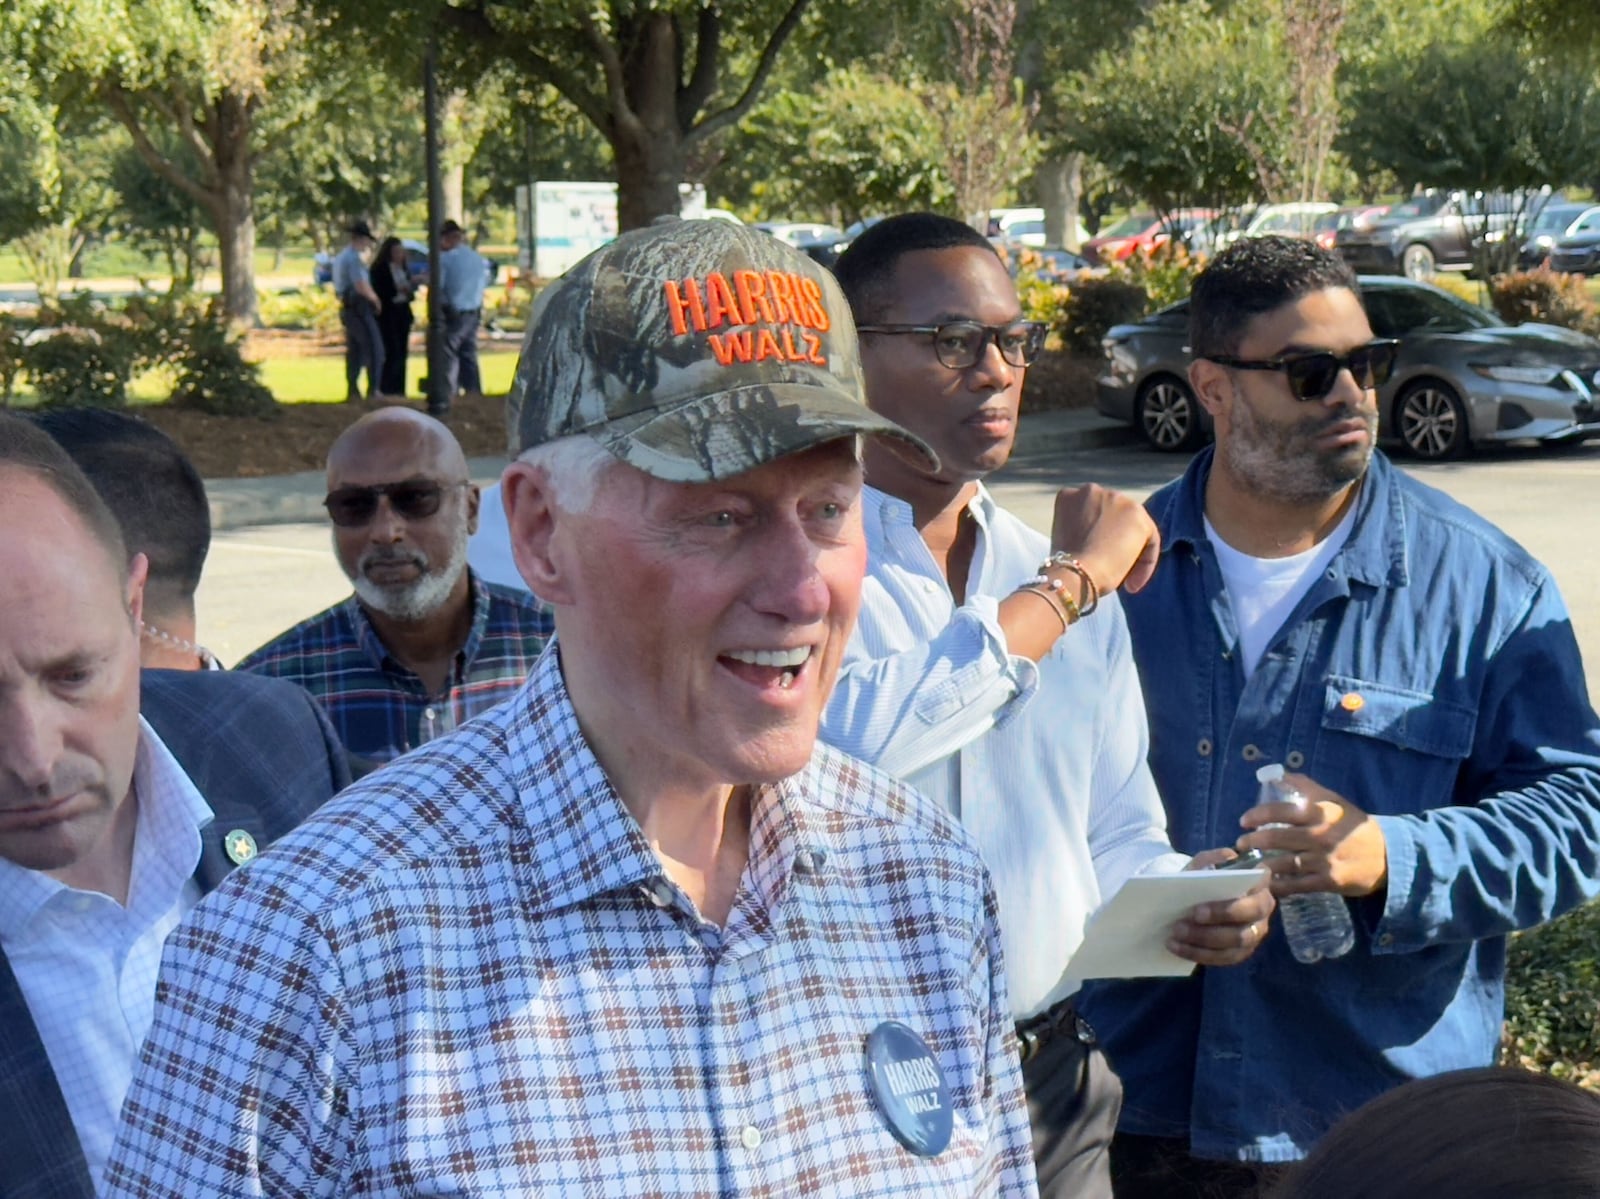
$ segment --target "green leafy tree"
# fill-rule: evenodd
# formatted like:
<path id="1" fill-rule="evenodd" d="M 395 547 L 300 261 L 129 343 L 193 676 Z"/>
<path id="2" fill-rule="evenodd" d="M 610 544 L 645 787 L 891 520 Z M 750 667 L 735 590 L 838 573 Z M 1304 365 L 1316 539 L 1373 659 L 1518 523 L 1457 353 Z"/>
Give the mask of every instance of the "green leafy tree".
<path id="1" fill-rule="evenodd" d="M 456 88 L 471 90 L 491 67 L 504 63 L 526 83 L 552 87 L 597 129 L 610 148 L 618 187 L 619 224 L 626 230 L 648 224 L 655 216 L 679 210 L 679 184 L 688 177 L 691 157 L 709 138 L 741 121 L 755 103 L 813 0 L 607 0 L 603 4 L 582 0 L 314 0 L 341 25 L 360 30 L 384 29 L 386 46 L 419 46 L 438 34 L 447 77 Z"/>
<path id="2" fill-rule="evenodd" d="M 206 214 L 188 193 L 173 185 L 169 179 L 152 169 L 146 159 L 132 145 L 124 145 L 110 160 L 109 181 L 119 200 L 120 233 L 134 246 L 164 258 L 175 288 L 191 290 L 210 260 L 201 238 L 207 226 Z M 181 144 L 170 144 L 163 149 L 169 157 L 181 160 L 185 152 Z"/>

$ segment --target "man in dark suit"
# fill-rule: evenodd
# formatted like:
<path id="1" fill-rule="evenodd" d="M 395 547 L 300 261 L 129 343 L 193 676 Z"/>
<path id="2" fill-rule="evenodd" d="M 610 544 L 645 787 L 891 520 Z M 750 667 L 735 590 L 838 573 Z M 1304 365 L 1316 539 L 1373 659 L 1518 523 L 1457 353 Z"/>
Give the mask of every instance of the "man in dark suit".
<path id="1" fill-rule="evenodd" d="M 91 1199 L 151 1010 L 161 944 L 183 915 L 235 865 L 244 864 L 348 781 L 344 754 L 306 693 L 275 680 L 222 674 L 139 672 L 139 627 L 147 562 L 126 552 L 117 523 L 80 471 L 48 436 L 20 419 L 0 415 L 0 1199 Z"/>

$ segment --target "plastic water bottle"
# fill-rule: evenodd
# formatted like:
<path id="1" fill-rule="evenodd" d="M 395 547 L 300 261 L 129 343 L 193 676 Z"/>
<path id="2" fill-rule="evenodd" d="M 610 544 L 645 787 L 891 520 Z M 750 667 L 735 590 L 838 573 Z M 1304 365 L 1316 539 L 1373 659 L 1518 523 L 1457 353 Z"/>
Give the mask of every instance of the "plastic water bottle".
<path id="1" fill-rule="evenodd" d="M 1341 896 L 1332 892 L 1312 892 L 1281 898 L 1277 906 L 1291 951 L 1299 962 L 1309 964 L 1327 958 L 1337 958 L 1350 951 L 1354 944 L 1355 934 L 1347 904 Z M 1277 763 L 1258 768 L 1257 777 L 1260 787 L 1258 802 L 1286 801 L 1307 804 L 1308 800 L 1284 781 L 1284 768 Z M 1261 826 L 1270 829 L 1284 829 L 1292 826 L 1277 823 Z"/>

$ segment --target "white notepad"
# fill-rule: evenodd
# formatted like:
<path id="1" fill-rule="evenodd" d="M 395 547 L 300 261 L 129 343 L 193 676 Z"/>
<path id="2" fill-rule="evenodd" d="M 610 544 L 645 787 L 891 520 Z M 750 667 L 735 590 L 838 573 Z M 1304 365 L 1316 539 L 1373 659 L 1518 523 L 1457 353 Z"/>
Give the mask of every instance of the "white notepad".
<path id="1" fill-rule="evenodd" d="M 1196 904 L 1240 898 L 1268 876 L 1268 871 L 1260 868 L 1218 871 L 1213 869 L 1136 876 L 1128 880 L 1095 914 L 1086 928 L 1083 943 L 1066 967 L 1064 978 L 1075 984 L 1086 979 L 1187 976 L 1196 964 L 1169 952 L 1166 945 L 1172 927 Z"/>

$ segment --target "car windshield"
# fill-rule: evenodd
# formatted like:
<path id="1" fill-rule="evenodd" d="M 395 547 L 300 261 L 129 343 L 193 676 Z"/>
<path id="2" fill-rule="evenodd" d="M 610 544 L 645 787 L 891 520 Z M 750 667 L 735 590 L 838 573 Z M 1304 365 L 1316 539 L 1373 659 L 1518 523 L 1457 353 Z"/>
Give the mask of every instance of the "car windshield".
<path id="1" fill-rule="evenodd" d="M 1389 214 L 1389 218 L 1408 219 L 1428 216 L 1438 211 L 1446 202 L 1446 198 L 1442 193 L 1418 197 L 1392 208 Z"/>
<path id="2" fill-rule="evenodd" d="M 1155 222 L 1155 217 L 1150 214 L 1134 214 L 1126 218 L 1100 236 L 1105 237 L 1126 237 L 1134 235 L 1144 230 Z"/>
<path id="3" fill-rule="evenodd" d="M 1580 205 L 1551 205 L 1541 210 L 1530 227 L 1534 233 L 1548 232 L 1564 228 L 1586 209 Z"/>
<path id="4" fill-rule="evenodd" d="M 1423 286 L 1375 288 L 1365 294 L 1364 299 L 1374 328 L 1380 336 L 1401 337 L 1413 332 L 1458 333 L 1501 326 L 1504 322 L 1484 309 L 1440 290 Z"/>

